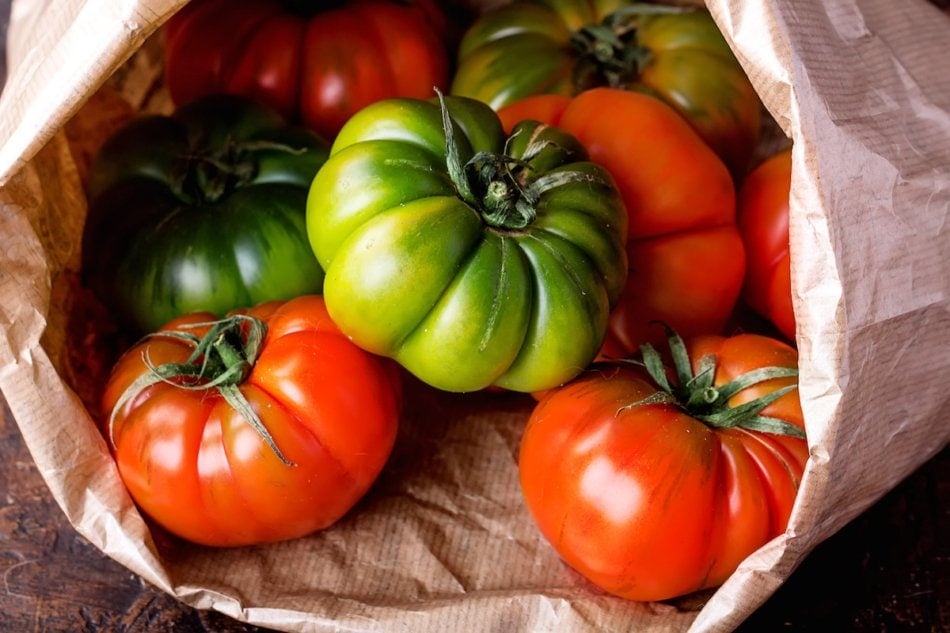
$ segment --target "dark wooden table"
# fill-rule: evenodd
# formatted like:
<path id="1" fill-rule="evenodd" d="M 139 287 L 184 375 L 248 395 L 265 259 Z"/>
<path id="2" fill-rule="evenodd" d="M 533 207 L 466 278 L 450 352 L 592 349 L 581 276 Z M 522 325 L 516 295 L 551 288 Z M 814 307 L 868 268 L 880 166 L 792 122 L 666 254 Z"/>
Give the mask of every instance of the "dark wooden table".
<path id="1" fill-rule="evenodd" d="M 816 549 L 777 593 L 741 627 L 743 631 L 950 632 L 950 449 L 944 450 L 852 523 Z M 92 546 L 71 527 L 41 479 L 4 400 L 0 436 L 0 598 L 0 632 L 61 632 L 112 631 L 120 633 L 161 631 L 234 633 L 265 630 L 243 624 L 217 612 L 197 611 L 150 586 Z"/>

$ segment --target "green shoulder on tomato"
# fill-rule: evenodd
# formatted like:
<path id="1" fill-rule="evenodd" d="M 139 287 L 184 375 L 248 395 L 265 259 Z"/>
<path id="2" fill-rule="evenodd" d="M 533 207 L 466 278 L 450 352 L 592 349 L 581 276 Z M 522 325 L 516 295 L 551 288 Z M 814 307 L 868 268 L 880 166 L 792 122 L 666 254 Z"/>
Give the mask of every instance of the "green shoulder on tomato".
<path id="1" fill-rule="evenodd" d="M 760 133 L 761 106 L 758 96 L 709 13 L 702 9 L 648 4 L 626 0 L 517 0 L 484 13 L 466 32 L 459 47 L 458 65 L 452 84 L 451 93 L 480 99 L 497 109 L 528 96 L 540 94 L 574 95 L 591 88 L 602 86 L 646 92 L 656 96 L 678 111 L 726 163 L 735 176 L 745 172 Z"/>
<path id="2" fill-rule="evenodd" d="M 378 102 L 355 115 L 339 133 L 326 163 L 316 174 L 308 201 L 307 218 L 312 247 L 327 274 L 324 289 L 329 312 L 342 330 L 366 350 L 393 358 L 426 383 L 448 391 L 473 391 L 492 385 L 519 391 L 532 391 L 560 384 L 577 374 L 594 358 L 603 340 L 610 311 L 626 279 L 626 211 L 609 173 L 591 161 L 577 140 L 554 127 L 525 121 L 507 137 L 494 110 L 475 100 L 448 97 L 443 103 L 402 98 Z"/>
<path id="3" fill-rule="evenodd" d="M 86 282 L 126 327 L 143 334 L 179 315 L 198 310 L 219 313 L 269 300 L 285 300 L 302 294 L 320 292 L 324 274 L 310 249 L 305 228 L 305 201 L 312 178 L 328 154 L 328 144 L 310 131 L 288 127 L 277 114 L 244 98 L 219 95 L 200 99 L 178 109 L 171 116 L 149 115 L 135 119 L 112 135 L 97 154 L 89 179 L 90 210 L 83 237 L 83 269 Z"/>

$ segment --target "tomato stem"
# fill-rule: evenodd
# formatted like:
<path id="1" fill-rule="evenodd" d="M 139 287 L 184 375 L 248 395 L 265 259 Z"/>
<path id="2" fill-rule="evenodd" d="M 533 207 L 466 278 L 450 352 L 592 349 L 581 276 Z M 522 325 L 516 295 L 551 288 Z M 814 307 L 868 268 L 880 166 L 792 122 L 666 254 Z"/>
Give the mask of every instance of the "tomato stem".
<path id="1" fill-rule="evenodd" d="M 737 393 L 760 383 L 778 378 L 798 378 L 798 368 L 773 366 L 758 368 L 741 375 L 722 385 L 714 385 L 717 359 L 714 355 L 707 355 L 700 359 L 699 370 L 694 374 L 688 352 L 682 338 L 666 325 L 669 349 L 672 357 L 676 383 L 672 384 L 668 377 L 667 369 L 656 349 L 650 344 L 641 345 L 642 365 L 665 396 L 658 398 L 656 402 L 674 403 L 695 418 L 713 427 L 724 428 L 740 427 L 747 429 L 801 438 L 806 437 L 802 429 L 783 420 L 767 416 L 760 415 L 762 410 L 786 394 L 797 388 L 797 381 L 740 405 L 732 406 L 729 402 Z M 627 406 L 629 407 L 657 403 L 642 401 Z"/>
<path id="2" fill-rule="evenodd" d="M 598 24 L 585 25 L 571 35 L 570 42 L 578 59 L 574 69 L 574 88 L 577 93 L 596 86 L 607 86 L 615 88 L 626 88 L 637 82 L 641 74 L 653 58 L 650 49 L 639 44 L 637 37 L 638 22 L 640 18 L 653 15 L 676 14 L 694 10 L 691 8 L 637 3 L 617 10 L 606 17 Z"/>
<path id="3" fill-rule="evenodd" d="M 521 177 L 521 171 L 529 167 L 523 162 L 504 155 L 485 153 L 478 153 L 465 165 L 474 189 L 478 191 L 477 198 L 482 217 L 488 225 L 500 228 L 519 230 L 528 226 L 534 221 L 536 214 L 535 206 L 540 197 L 525 185 Z"/>
<path id="4" fill-rule="evenodd" d="M 183 363 L 165 363 L 155 367 L 147 355 L 142 358 L 150 371 L 142 375 L 125 390 L 113 407 L 108 420 L 108 434 L 114 445 L 114 424 L 116 416 L 144 390 L 155 384 L 164 383 L 180 389 L 203 391 L 214 389 L 249 423 L 281 462 L 289 466 L 295 465 L 281 451 L 272 436 L 239 388 L 245 380 L 256 362 L 262 348 L 267 329 L 266 322 L 249 315 L 234 315 L 221 320 L 184 325 L 181 330 L 164 330 L 149 334 L 146 338 L 162 337 L 178 339 L 195 348 Z M 208 327 L 208 331 L 200 338 L 186 329 Z"/>
<path id="5" fill-rule="evenodd" d="M 254 154 L 263 151 L 277 151 L 292 154 L 303 154 L 307 148 L 297 148 L 281 143 L 263 140 L 250 140 L 238 141 L 228 138 L 220 148 L 195 148 L 179 157 L 172 169 L 171 180 L 173 189 L 179 197 L 190 204 L 212 204 L 230 195 L 236 190 L 250 183 L 257 177 L 259 160 Z"/>
<path id="6" fill-rule="evenodd" d="M 534 205 L 538 201 L 530 195 L 519 181 L 515 169 L 526 165 L 522 162 L 502 154 L 479 152 L 463 165 L 455 137 L 455 128 L 442 92 L 437 90 L 441 111 L 446 147 L 447 170 L 460 198 L 477 211 L 488 225 L 500 228 L 517 230 L 525 228 L 534 220 L 536 213 Z"/>
<path id="7" fill-rule="evenodd" d="M 437 90 L 441 111 L 443 130 L 445 137 L 447 171 L 459 197 L 477 212 L 487 225 L 504 230 L 519 231 L 531 225 L 537 217 L 537 207 L 543 194 L 555 188 L 582 182 L 600 186 L 614 186 L 600 175 L 576 169 L 551 170 L 588 159 L 586 152 L 577 140 L 557 128 L 534 121 L 525 121 L 518 124 L 507 141 L 504 153 L 478 152 L 463 164 L 455 137 L 455 128 L 445 97 Z M 511 151 L 515 140 L 521 153 Z"/>

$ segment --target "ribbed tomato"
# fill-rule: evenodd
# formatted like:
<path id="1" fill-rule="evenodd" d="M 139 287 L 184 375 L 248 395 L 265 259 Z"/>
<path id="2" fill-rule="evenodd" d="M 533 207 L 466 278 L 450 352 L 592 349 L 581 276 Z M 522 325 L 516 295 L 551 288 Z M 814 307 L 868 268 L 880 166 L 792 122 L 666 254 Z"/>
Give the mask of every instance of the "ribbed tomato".
<path id="1" fill-rule="evenodd" d="M 424 382 L 448 391 L 473 391 L 493 385 L 523 392 L 555 386 L 573 377 L 595 357 L 603 341 L 610 309 L 624 286 L 626 215 L 612 178 L 602 167 L 591 162 L 577 140 L 555 127 L 529 122 L 506 136 L 496 113 L 482 102 L 450 96 L 441 102 L 403 99 L 384 100 L 368 107 L 350 119 L 333 144 L 330 158 L 317 173 L 307 203 L 307 220 L 313 251 L 327 271 L 324 293 L 330 313 L 343 332 L 364 348 L 396 360 Z"/>
<path id="2" fill-rule="evenodd" d="M 762 108 L 758 96 L 709 13 L 703 9 L 621 0 L 516 0 L 486 11 L 464 34 L 458 56 L 458 67 L 452 82 L 452 94 L 474 97 L 499 108 L 526 97 L 539 94 L 575 95 L 590 88 L 602 86 L 650 93 L 674 108 L 717 153 L 737 177 L 745 172 L 758 138 Z"/>
<path id="3" fill-rule="evenodd" d="M 124 354 L 114 367 L 102 397 L 103 430 L 131 496 L 146 514 L 173 534 L 197 543 L 216 546 L 239 546 L 298 537 L 329 526 L 342 517 L 369 490 L 389 456 L 397 433 L 400 393 L 394 366 L 354 346 L 332 323 L 320 296 L 305 295 L 283 303 L 271 302 L 233 313 L 221 320 L 209 313 L 194 313 L 177 318 Z"/>
<path id="4" fill-rule="evenodd" d="M 142 115 L 114 132 L 96 154 L 88 182 L 90 205 L 83 236 L 82 261 L 84 280 L 123 325 L 138 335 L 153 331 L 174 317 L 196 310 L 220 313 L 269 300 L 286 300 L 301 294 L 321 292 L 324 274 L 307 244 L 304 205 L 311 180 L 329 151 L 324 141 L 310 130 L 290 126 L 271 110 L 248 99 L 230 95 L 209 95 L 181 107 L 170 115 Z"/>
<path id="5" fill-rule="evenodd" d="M 615 356 L 634 351 L 645 341 L 661 342 L 661 331 L 650 323 L 659 319 L 685 336 L 722 332 L 739 298 L 745 273 L 745 253 L 736 223 L 735 189 L 727 168 L 701 139 L 673 110 L 654 97 L 622 90 L 598 87 L 571 98 L 552 94 L 526 98 L 502 109 L 498 114 L 507 128 L 527 118 L 555 125 L 579 140 L 586 148 L 592 161 L 606 167 L 616 182 L 628 213 L 629 239 L 627 243 L 629 270 L 626 285 L 611 315 L 606 352 Z"/>
<path id="6" fill-rule="evenodd" d="M 192 0 L 168 21 L 164 30 L 166 83 L 174 102 L 181 104 L 208 93 L 225 92 L 248 96 L 267 104 L 289 119 L 301 122 L 329 140 L 352 114 L 376 100 L 396 96 L 426 98 L 433 95 L 433 87 L 443 87 L 448 81 L 448 56 L 445 39 L 445 17 L 435 0 L 353 0 L 317 3 L 297 0 Z"/>
<path id="7" fill-rule="evenodd" d="M 607 592 L 638 601 L 664 600 L 722 583 L 748 555 L 786 529 L 808 455 L 797 385 L 797 352 L 784 342 L 758 335 L 746 334 L 733 337 L 703 337 L 692 340 L 688 352 L 679 338 L 671 336 L 674 364 L 668 371 L 651 346 L 643 351 L 645 367 L 629 362 L 596 364 L 573 381 L 542 396 L 524 431 L 519 458 L 521 484 L 526 503 L 540 530 L 565 562 Z"/>

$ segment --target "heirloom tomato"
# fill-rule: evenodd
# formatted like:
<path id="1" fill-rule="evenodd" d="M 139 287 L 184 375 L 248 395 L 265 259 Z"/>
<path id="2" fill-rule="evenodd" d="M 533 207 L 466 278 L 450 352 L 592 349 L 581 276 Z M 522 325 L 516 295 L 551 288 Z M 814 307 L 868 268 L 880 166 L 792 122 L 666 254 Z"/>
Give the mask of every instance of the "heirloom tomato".
<path id="1" fill-rule="evenodd" d="M 791 150 L 789 149 L 770 157 L 750 172 L 739 191 L 738 204 L 738 223 L 748 257 L 748 264 L 744 292 L 745 301 L 752 309 L 772 322 L 783 335 L 794 341 L 796 334 L 796 325 L 791 296 L 791 272 L 789 238 L 789 201 L 791 178 Z"/>
<path id="2" fill-rule="evenodd" d="M 550 93 L 571 96 L 590 88 L 602 86 L 646 92 L 660 98 L 684 117 L 736 175 L 744 173 L 758 138 L 762 108 L 758 96 L 709 13 L 702 9 L 653 5 L 625 0 L 515 0 L 484 13 L 463 35 L 458 56 L 458 67 L 451 86 L 452 93 L 484 100 L 496 109 L 531 95 Z"/>
<path id="3" fill-rule="evenodd" d="M 496 113 L 486 105 L 471 99 L 449 97 L 436 101 L 397 99 L 378 102 L 357 113 L 342 129 L 331 149 L 331 156 L 317 174 L 308 200 L 307 221 L 314 253 L 327 271 L 324 291 L 329 311 L 342 330 L 366 350 L 393 358 L 426 383 L 447 391 L 473 391 L 492 385 L 518 391 L 531 391 L 557 385 L 581 371 L 595 356 L 603 340 L 609 311 L 623 286 L 627 268 L 623 246 L 626 235 L 626 213 L 609 173 L 591 161 L 575 139 L 550 125 L 527 122 L 506 137 Z"/>
<path id="4" fill-rule="evenodd" d="M 606 592 L 637 601 L 659 601 L 721 584 L 747 556 L 786 529 L 808 455 L 797 385 L 797 352 L 785 343 L 762 335 L 744 334 L 729 338 L 710 336 L 694 339 L 688 351 L 679 336 L 671 335 L 673 368 L 668 371 L 653 346 L 644 345 L 642 365 L 627 360 L 595 364 L 573 381 L 542 396 L 525 427 L 519 455 L 520 478 L 525 501 L 540 530 L 564 561 Z"/>
<path id="5" fill-rule="evenodd" d="M 240 546 L 295 538 L 332 525 L 366 493 L 387 461 L 397 432 L 400 394 L 398 375 L 389 360 L 377 358 L 355 346 L 332 324 L 320 296 L 304 295 L 285 302 L 269 302 L 231 313 L 222 320 L 207 312 L 179 316 L 126 352 L 115 365 L 102 397 L 105 436 L 114 455 L 122 480 L 143 512 L 168 531 L 190 541 L 213 546 Z"/>
<path id="6" fill-rule="evenodd" d="M 327 144 L 309 130 L 289 128 L 275 112 L 239 97 L 216 94 L 183 106 L 170 116 L 150 115 L 135 119 L 108 138 L 94 160 L 89 179 L 90 208 L 83 238 L 83 269 L 87 283 L 132 331 L 150 332 L 175 316 L 200 309 L 218 313 L 268 300 L 288 299 L 300 294 L 321 292 L 323 273 L 308 244 L 305 223 L 305 203 L 309 185 L 328 152 Z"/>
<path id="7" fill-rule="evenodd" d="M 174 102 L 183 103 L 205 94 L 220 92 L 248 95 L 268 105 L 290 120 L 299 121 L 330 140 L 349 116 L 371 102 L 388 97 L 429 97 L 434 86 L 443 87 L 448 81 L 448 53 L 444 35 L 446 19 L 435 0 L 355 0 L 328 2 L 308 2 L 295 0 L 192 0 L 168 20 L 164 33 L 166 55 L 165 79 Z"/>
<path id="8" fill-rule="evenodd" d="M 725 166 L 684 121 L 660 101 L 646 95 L 608 88 L 591 89 L 573 98 L 553 95 L 532 96 L 501 109 L 500 116 L 507 128 L 522 119 L 537 119 L 557 126 L 578 139 L 586 148 L 591 160 L 607 168 L 617 183 L 629 216 L 629 240 L 627 244 L 629 274 L 625 288 L 611 316 L 608 340 L 603 351 L 616 356 L 636 350 L 643 341 L 659 342 L 652 321 L 663 321 L 685 336 L 721 332 L 738 301 L 745 272 L 745 255 L 735 218 L 736 206 L 734 185 Z"/>

